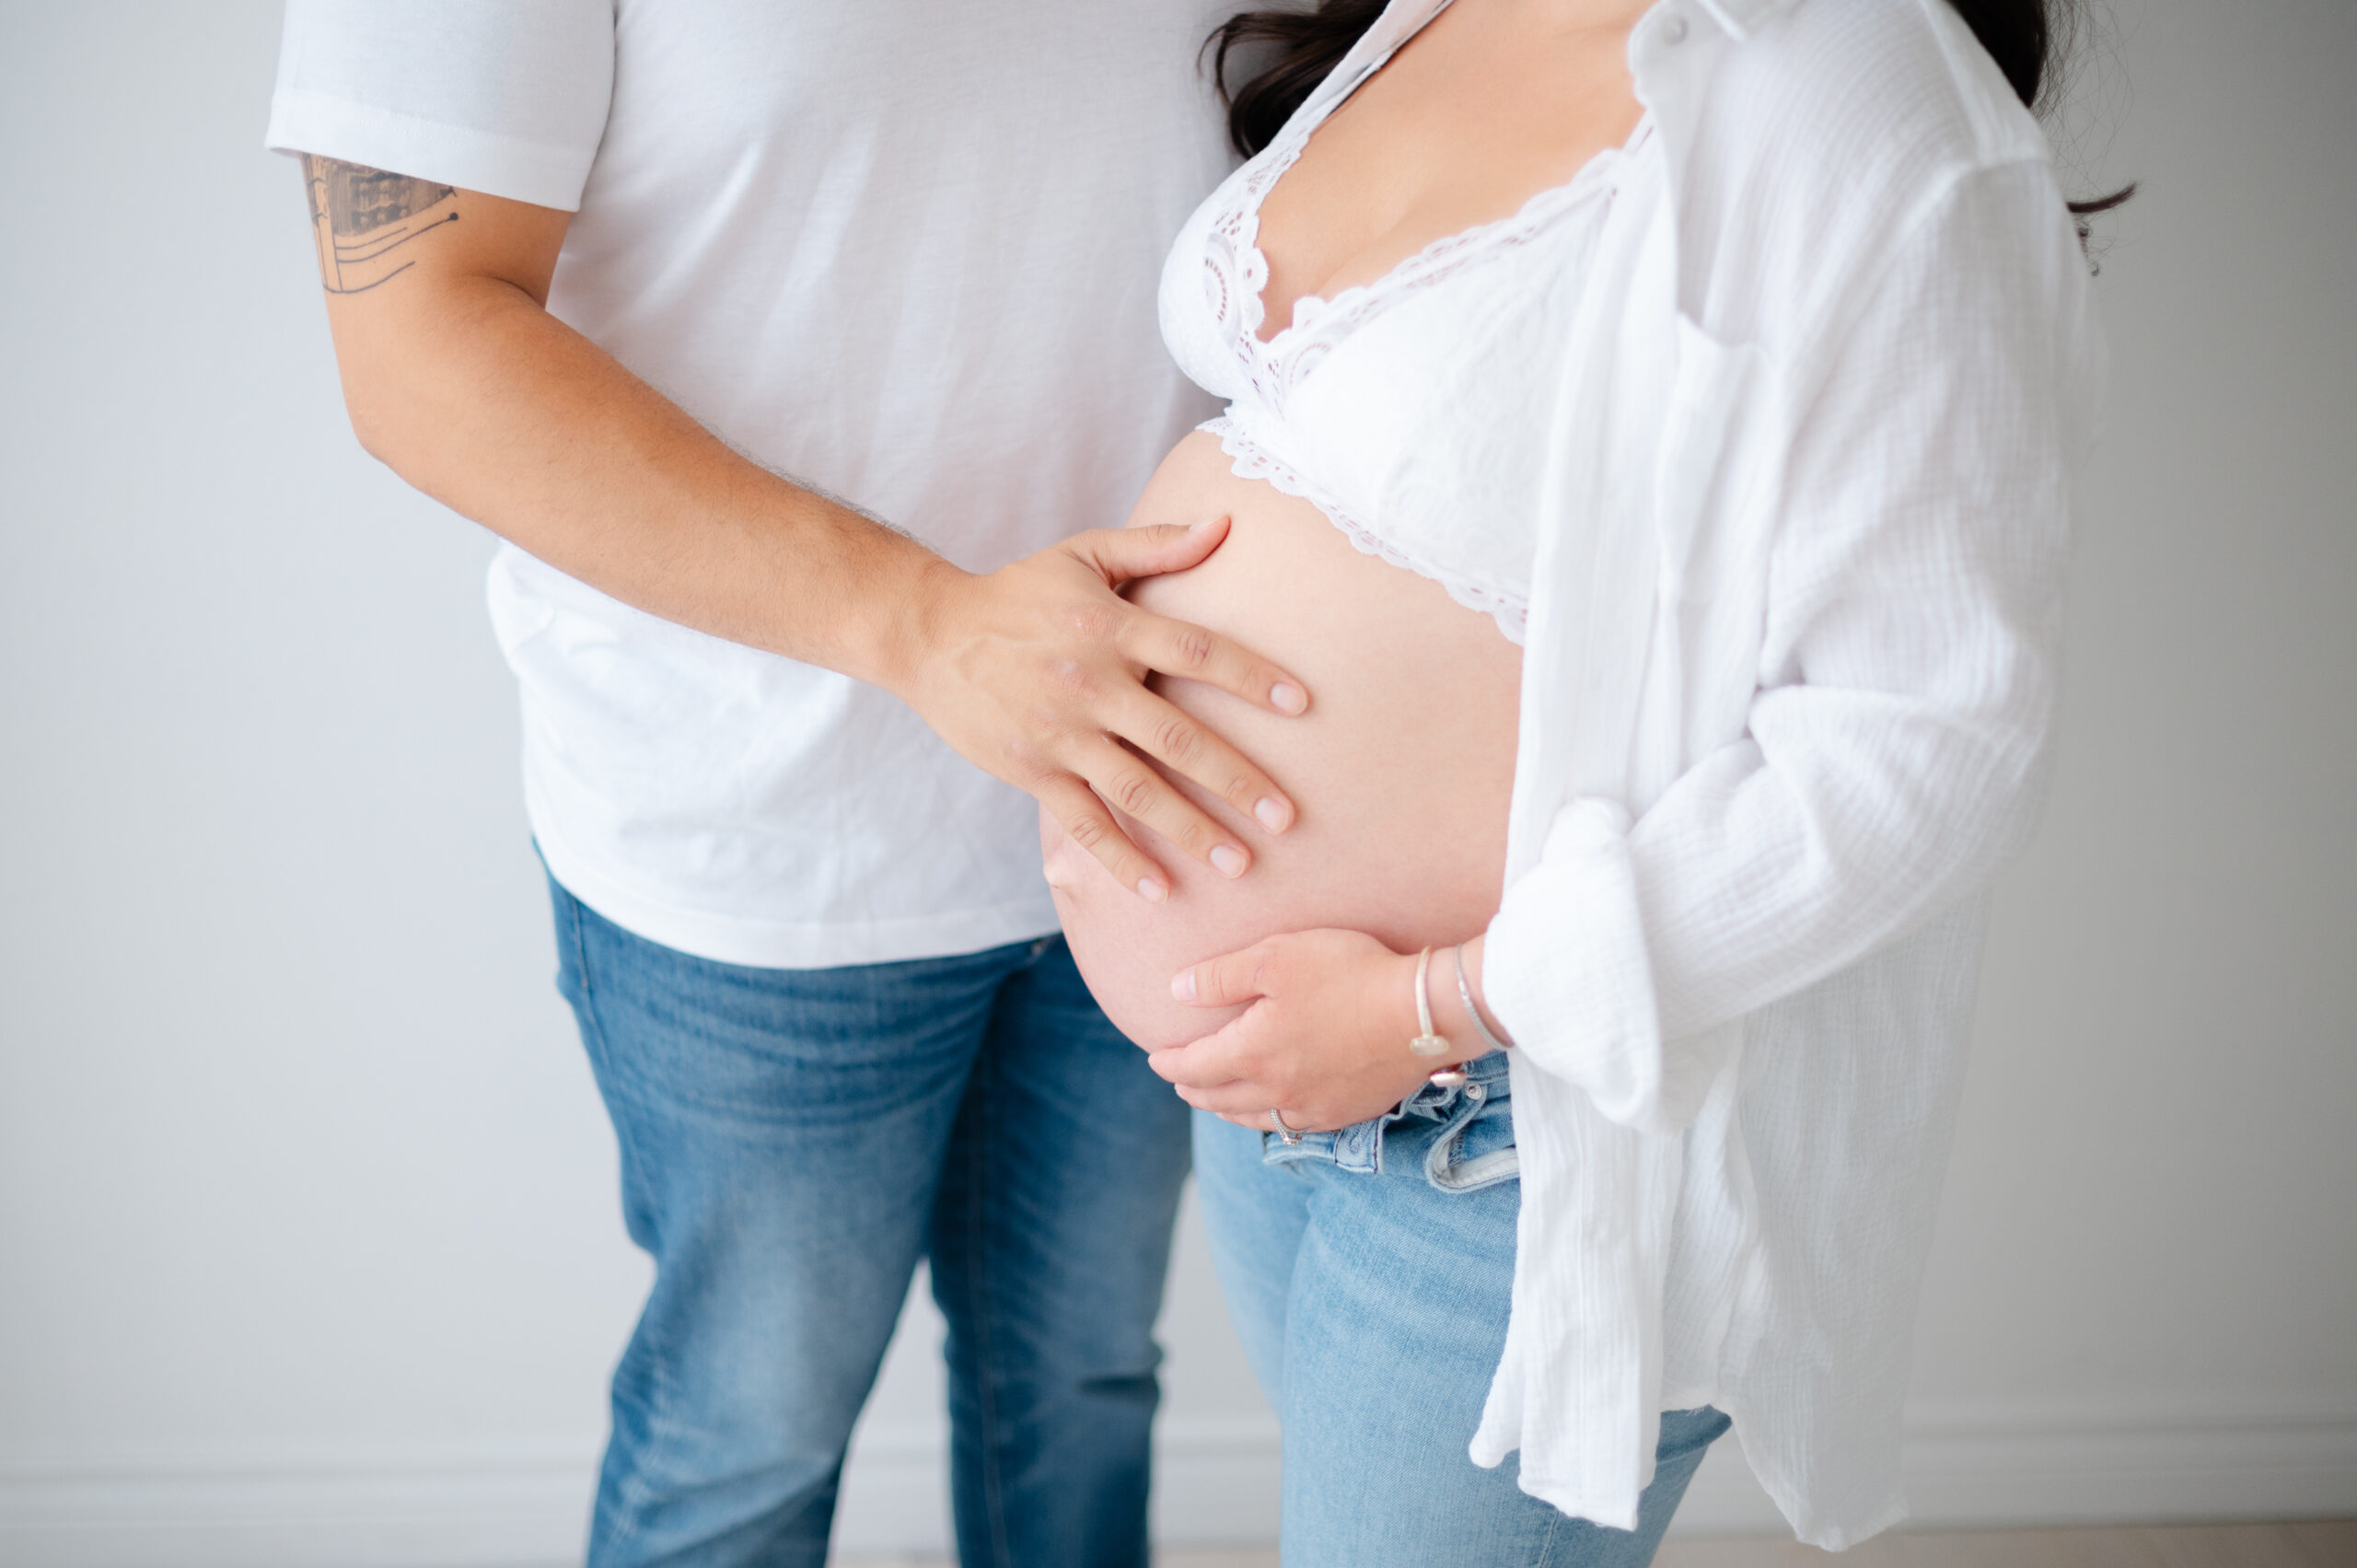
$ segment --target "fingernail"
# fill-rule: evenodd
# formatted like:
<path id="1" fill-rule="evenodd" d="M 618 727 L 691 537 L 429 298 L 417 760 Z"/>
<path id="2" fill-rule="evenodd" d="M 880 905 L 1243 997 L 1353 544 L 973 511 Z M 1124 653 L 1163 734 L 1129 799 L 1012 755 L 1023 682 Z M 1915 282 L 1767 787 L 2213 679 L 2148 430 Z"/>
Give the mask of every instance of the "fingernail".
<path id="1" fill-rule="evenodd" d="M 1234 847 L 1225 844 L 1213 846 L 1209 854 L 1210 861 L 1221 874 L 1231 878 L 1242 875 L 1248 865 L 1246 857 Z"/>
<path id="2" fill-rule="evenodd" d="M 1171 992 L 1174 999 L 1184 1002 L 1194 1000 L 1196 995 L 1195 973 L 1190 968 L 1177 974 L 1171 981 Z"/>
<path id="3" fill-rule="evenodd" d="M 1167 889 L 1163 883 L 1151 877 L 1141 878 L 1137 885 L 1138 892 L 1149 901 L 1161 902 L 1167 897 Z"/>
<path id="4" fill-rule="evenodd" d="M 1256 802 L 1254 814 L 1259 822 L 1271 833 L 1282 832 L 1287 825 L 1289 819 L 1284 806 L 1273 797 L 1265 797 Z"/>
<path id="5" fill-rule="evenodd" d="M 1280 682 L 1271 687 L 1270 694 L 1271 704 L 1280 711 L 1291 714 L 1298 714 L 1306 709 L 1306 693 L 1298 687 L 1289 682 Z"/>

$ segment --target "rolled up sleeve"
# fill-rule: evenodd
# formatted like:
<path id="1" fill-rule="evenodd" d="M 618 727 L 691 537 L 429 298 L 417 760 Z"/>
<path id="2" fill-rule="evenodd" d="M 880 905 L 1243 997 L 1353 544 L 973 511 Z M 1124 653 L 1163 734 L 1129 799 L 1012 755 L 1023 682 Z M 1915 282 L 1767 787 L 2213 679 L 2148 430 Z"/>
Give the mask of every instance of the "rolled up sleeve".
<path id="1" fill-rule="evenodd" d="M 1924 209 L 1836 335 L 1805 404 L 1791 418 L 1769 552 L 1758 683 L 1740 736 L 1701 755 L 1638 815 L 1612 800 L 1575 799 L 1558 815 L 1538 862 L 1508 889 L 1487 943 L 1483 981 L 1493 1008 L 1537 1065 L 1582 1086 L 1609 1119 L 1655 1132 L 1690 1121 L 1740 1018 L 1852 964 L 1986 883 L 2027 842 L 2048 775 L 2073 455 L 2084 441 L 2095 372 L 2084 266 L 2047 166 L 2025 159 L 1966 172 Z"/>

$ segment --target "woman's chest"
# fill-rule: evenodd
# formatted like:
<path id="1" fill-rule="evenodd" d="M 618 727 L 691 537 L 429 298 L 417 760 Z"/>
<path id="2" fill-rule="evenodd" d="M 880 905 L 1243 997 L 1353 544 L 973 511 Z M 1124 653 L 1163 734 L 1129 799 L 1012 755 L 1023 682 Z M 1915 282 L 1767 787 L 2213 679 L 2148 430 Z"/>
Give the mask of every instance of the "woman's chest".
<path id="1" fill-rule="evenodd" d="M 1422 275 L 1398 287 L 1320 302 L 1266 350 L 1256 370 L 1259 396 L 1239 401 L 1230 418 L 1274 459 L 1297 471 L 1397 559 L 1441 576 L 1471 601 L 1526 599 L 1550 444 L 1547 417 L 1599 214 L 1575 211 L 1465 247 L 1461 254 L 1427 254 Z"/>
<path id="2" fill-rule="evenodd" d="M 1265 317 L 1272 331 L 1295 320 L 1295 303 L 1368 285 L 1438 241 L 1509 218 L 1539 194 L 1573 180 L 1584 167 L 1625 142 L 1643 114 L 1626 75 L 1624 29 L 1565 31 L 1507 14 L 1508 8 L 1458 0 L 1322 114 L 1313 104 L 1279 154 L 1284 167 L 1260 203 L 1260 243 L 1267 261 Z"/>

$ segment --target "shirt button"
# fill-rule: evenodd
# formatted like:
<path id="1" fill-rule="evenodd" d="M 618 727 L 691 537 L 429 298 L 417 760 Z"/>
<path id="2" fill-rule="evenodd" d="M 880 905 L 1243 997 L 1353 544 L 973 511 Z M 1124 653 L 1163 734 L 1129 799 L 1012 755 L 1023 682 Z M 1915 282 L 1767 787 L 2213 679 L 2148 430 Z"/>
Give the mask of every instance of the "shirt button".
<path id="1" fill-rule="evenodd" d="M 1674 46 L 1683 42 L 1688 35 L 1688 22 L 1681 17 L 1672 15 L 1666 19 L 1662 29 L 1662 35 L 1667 44 Z"/>

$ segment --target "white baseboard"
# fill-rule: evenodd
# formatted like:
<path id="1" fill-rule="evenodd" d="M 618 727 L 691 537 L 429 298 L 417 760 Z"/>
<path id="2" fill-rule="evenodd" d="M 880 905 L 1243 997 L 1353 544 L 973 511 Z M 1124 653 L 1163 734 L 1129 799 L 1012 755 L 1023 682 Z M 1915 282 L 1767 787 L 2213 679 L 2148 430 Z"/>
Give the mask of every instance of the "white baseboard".
<path id="1" fill-rule="evenodd" d="M 574 1439 L 491 1446 L 86 1456 L 0 1461 L 0 1562 L 10 1568 L 550 1568 L 577 1559 L 594 1463 L 593 1443 Z M 2357 1515 L 2357 1409 L 2226 1409 L 2148 1412 L 1992 1406 L 1923 1409 L 1910 1416 L 1907 1471 L 1918 1525 L 2001 1526 Z M 1266 1540 L 1275 1535 L 1279 1446 L 1268 1422 L 1170 1423 L 1161 1434 L 1155 1516 L 1158 1537 L 1174 1544 Z M 940 1433 L 921 1429 L 863 1433 L 846 1476 L 837 1538 L 847 1551 L 939 1552 L 947 1540 Z M 1676 1527 L 1682 1533 L 1776 1533 L 1782 1524 L 1729 1443 L 1705 1463 Z"/>
<path id="2" fill-rule="evenodd" d="M 2219 1403 L 2197 1410 L 2008 1403 L 1919 1405 L 1909 1411 L 1904 1458 L 1905 1483 L 1913 1527 L 2003 1527 L 2357 1516 L 2357 1411 L 2344 1407 L 2290 1408 Z M 1736 1442 L 1718 1444 L 1699 1473 L 1672 1527 L 1677 1534 L 1725 1535 L 1780 1533 L 1787 1527 L 1752 1475 Z"/>
<path id="3" fill-rule="evenodd" d="M 1934 1407 L 1910 1421 L 1907 1451 L 1908 1488 L 1915 1519 L 1924 1525 L 2049 1525 L 2342 1516 L 2357 1515 L 2357 1411 L 2342 1405 L 2215 1407 L 2194 1412 L 2147 1410 L 2011 1409 L 1999 1405 Z"/>
<path id="4" fill-rule="evenodd" d="M 330 1454 L 144 1456 L 117 1464 L 36 1462 L 0 1466 L 0 1562 L 11 1568 L 534 1568 L 577 1559 L 595 1463 L 587 1445 L 573 1442 L 455 1450 L 441 1456 L 412 1450 Z"/>
<path id="5" fill-rule="evenodd" d="M 0 1461 L 0 1568 L 546 1568 L 577 1560 L 593 1488 L 596 1443 L 560 1439 L 494 1445 L 242 1453 L 89 1453 L 65 1458 Z M 1155 1518 L 1159 1538 L 1195 1544 L 1272 1539 L 1276 1532 L 1279 1443 L 1271 1421 L 1165 1423 L 1158 1435 Z M 946 1436 L 938 1429 L 863 1431 L 854 1442 L 839 1506 L 836 1540 L 845 1551 L 869 1553 L 946 1551 Z"/>

